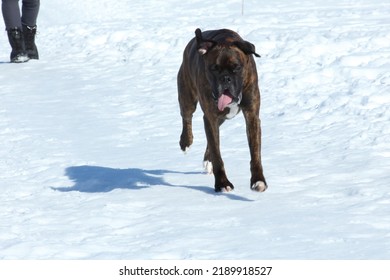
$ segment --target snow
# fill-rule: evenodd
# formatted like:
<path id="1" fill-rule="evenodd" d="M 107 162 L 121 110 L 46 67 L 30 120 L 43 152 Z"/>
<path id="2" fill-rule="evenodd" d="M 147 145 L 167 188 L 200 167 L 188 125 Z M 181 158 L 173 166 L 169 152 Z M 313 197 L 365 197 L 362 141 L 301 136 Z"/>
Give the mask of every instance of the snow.
<path id="1" fill-rule="evenodd" d="M 53 0 L 42 3 L 37 42 L 41 59 L 23 64 L 8 64 L 9 48 L 5 32 L 0 39 L 0 144 L 0 259 L 389 259 L 390 253 L 390 3 L 376 0 L 286 1 L 245 1 L 241 16 L 241 1 L 155 1 L 122 0 L 112 1 L 66 1 Z M 198 27 L 202 29 L 230 28 L 255 45 L 262 58 L 256 58 L 262 94 L 263 164 L 269 188 L 264 194 L 250 191 L 249 153 L 242 114 L 224 123 L 221 130 L 221 149 L 229 179 L 236 187 L 232 193 L 216 194 L 213 189 L 214 177 L 203 172 L 202 161 L 206 143 L 200 107 L 194 117 L 194 144 L 184 156 L 179 147 L 181 124 L 177 100 L 176 79 L 184 48 Z"/>

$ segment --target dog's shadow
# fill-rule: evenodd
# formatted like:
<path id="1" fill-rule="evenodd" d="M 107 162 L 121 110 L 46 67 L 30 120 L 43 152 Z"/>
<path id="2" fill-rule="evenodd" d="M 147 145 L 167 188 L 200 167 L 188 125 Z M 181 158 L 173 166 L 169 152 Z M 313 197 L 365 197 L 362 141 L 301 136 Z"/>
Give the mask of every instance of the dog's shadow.
<path id="1" fill-rule="evenodd" d="M 65 174 L 70 180 L 74 182 L 74 185 L 70 187 L 52 187 L 53 190 L 64 192 L 78 191 L 84 193 L 100 193 L 109 192 L 118 189 L 138 190 L 155 186 L 178 187 L 196 190 L 211 195 L 224 195 L 231 200 L 252 201 L 246 198 L 230 193 L 223 194 L 215 193 L 214 189 L 210 187 L 200 186 L 174 185 L 164 180 L 164 174 L 180 174 L 184 175 L 197 174 L 203 174 L 200 172 L 182 172 L 166 170 L 148 170 L 136 168 L 124 169 L 117 169 L 105 167 L 93 166 L 72 166 L 65 169 Z"/>

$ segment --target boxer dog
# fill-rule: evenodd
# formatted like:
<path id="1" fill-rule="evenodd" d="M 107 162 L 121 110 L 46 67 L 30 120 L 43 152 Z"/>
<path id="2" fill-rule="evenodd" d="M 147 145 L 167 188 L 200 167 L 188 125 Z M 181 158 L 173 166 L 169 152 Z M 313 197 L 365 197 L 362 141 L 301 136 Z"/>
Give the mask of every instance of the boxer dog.
<path id="1" fill-rule="evenodd" d="M 236 32 L 226 29 L 207 31 L 202 32 L 198 27 L 195 32 L 195 37 L 189 42 L 184 51 L 182 63 L 177 78 L 179 103 L 182 120 L 182 133 L 180 139 L 180 147 L 184 152 L 193 143 L 192 124 L 192 117 L 199 102 L 204 114 L 204 126 L 207 139 L 207 145 L 204 157 L 204 165 L 207 171 L 215 176 L 215 192 L 229 192 L 235 188 L 227 177 L 220 151 L 219 126 L 227 119 L 232 118 L 242 110 L 246 123 L 246 129 L 251 158 L 250 165 L 251 175 L 250 186 L 253 191 L 264 192 L 267 188 L 267 184 L 263 174 L 261 159 L 261 131 L 259 115 L 260 103 L 260 91 L 258 85 L 258 79 L 256 67 L 253 56 L 260 57 L 255 51 L 255 46 L 251 43 L 242 39 Z"/>

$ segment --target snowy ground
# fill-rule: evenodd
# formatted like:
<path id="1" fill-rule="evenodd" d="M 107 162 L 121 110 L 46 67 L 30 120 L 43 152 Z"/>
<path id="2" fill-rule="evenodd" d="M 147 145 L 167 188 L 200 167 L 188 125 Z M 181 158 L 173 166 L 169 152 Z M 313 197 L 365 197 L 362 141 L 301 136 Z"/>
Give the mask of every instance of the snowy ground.
<path id="1" fill-rule="evenodd" d="M 20 65 L 8 64 L 9 50 L 5 32 L 0 39 L 0 220 L 0 259 L 390 259 L 390 4 L 386 1 L 303 1 L 245 1 L 243 17 L 241 13 L 241 1 L 166 1 L 104 0 L 66 1 L 53 0 L 42 3 L 37 42 L 42 59 Z M 246 39 L 255 44 L 262 58 L 257 59 L 262 95 L 263 163 L 269 188 L 265 193 L 252 193 L 249 188 L 249 156 L 242 114 L 225 123 L 221 132 L 222 152 L 229 178 L 237 188 L 231 194 L 214 194 L 213 177 L 203 174 L 201 162 L 206 143 L 201 110 L 197 111 L 194 120 L 194 144 L 189 153 L 183 155 L 178 145 L 181 121 L 177 104 L 176 75 L 186 43 L 192 38 L 197 27 L 204 29 L 229 28 L 237 31 Z"/>

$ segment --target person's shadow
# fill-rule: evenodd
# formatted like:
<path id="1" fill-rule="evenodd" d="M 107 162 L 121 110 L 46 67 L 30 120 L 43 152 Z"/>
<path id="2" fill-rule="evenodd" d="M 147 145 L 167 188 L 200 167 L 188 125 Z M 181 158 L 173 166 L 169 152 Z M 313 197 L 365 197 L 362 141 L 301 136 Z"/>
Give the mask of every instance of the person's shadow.
<path id="1" fill-rule="evenodd" d="M 215 193 L 213 188 L 204 186 L 194 186 L 174 185 L 164 180 L 163 175 L 166 174 L 171 173 L 187 175 L 194 174 L 202 174 L 199 172 L 182 172 L 166 170 L 146 170 L 137 168 L 123 169 L 117 169 L 105 167 L 93 166 L 72 166 L 65 169 L 65 174 L 70 180 L 74 182 L 74 185 L 70 187 L 52 187 L 53 190 L 64 192 L 76 191 L 86 193 L 100 193 L 109 192 L 115 189 L 122 189 L 137 190 L 154 186 L 179 187 L 192 189 L 200 191 L 210 195 L 221 195 Z M 253 201 L 246 198 L 230 193 L 225 193 L 226 197 L 234 200 Z"/>

